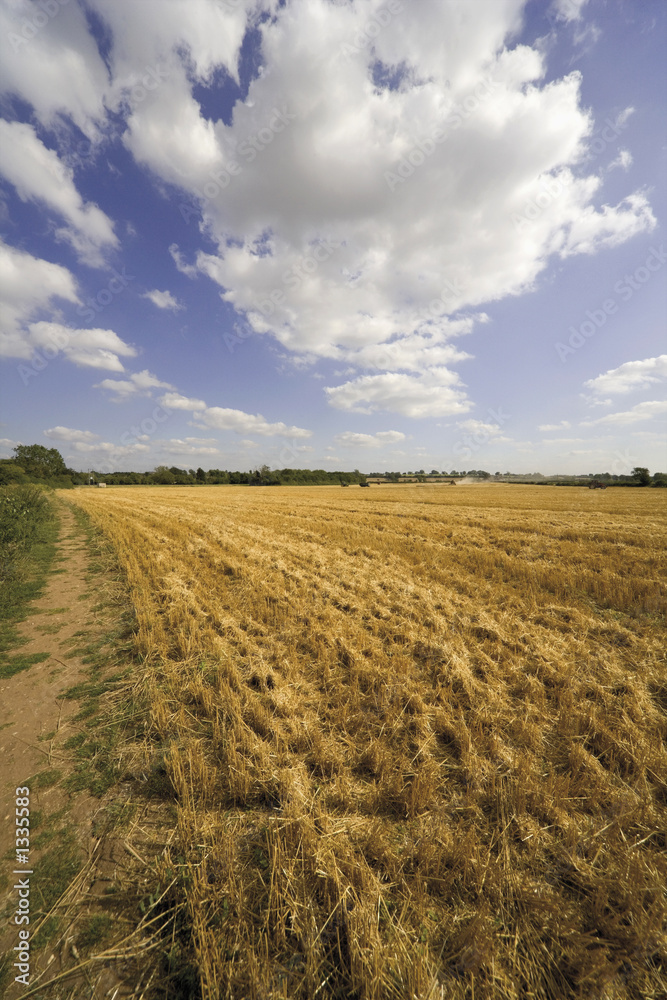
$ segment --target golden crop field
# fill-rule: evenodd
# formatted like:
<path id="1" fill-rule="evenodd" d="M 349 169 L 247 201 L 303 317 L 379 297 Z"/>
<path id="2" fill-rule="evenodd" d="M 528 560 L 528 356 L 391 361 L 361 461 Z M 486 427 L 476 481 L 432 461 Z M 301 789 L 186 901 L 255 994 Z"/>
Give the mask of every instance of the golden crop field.
<path id="1" fill-rule="evenodd" d="M 667 679 L 665 669 L 666 511 L 662 491 L 487 485 L 350 488 L 128 487 L 77 491 L 73 498 L 112 539 L 131 584 L 152 715 L 150 724 L 177 794 L 178 847 L 187 867 L 187 911 L 205 998 L 489 998 L 656 998 L 666 996 Z"/>

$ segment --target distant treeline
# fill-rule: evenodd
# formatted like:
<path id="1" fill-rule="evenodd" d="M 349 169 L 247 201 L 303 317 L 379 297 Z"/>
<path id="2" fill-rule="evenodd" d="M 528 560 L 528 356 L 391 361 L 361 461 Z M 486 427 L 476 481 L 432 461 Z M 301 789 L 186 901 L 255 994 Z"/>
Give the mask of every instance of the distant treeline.
<path id="1" fill-rule="evenodd" d="M 497 482 L 529 483 L 539 485 L 587 486 L 592 478 L 611 486 L 650 486 L 667 487 L 667 473 L 650 473 L 647 468 L 637 467 L 628 475 L 613 475 L 607 472 L 575 477 L 559 476 L 545 477 L 538 473 L 518 475 L 509 472 L 492 474 L 484 470 L 426 471 L 422 469 L 412 472 L 373 472 L 365 474 L 356 469 L 352 472 L 285 468 L 272 471 L 266 464 L 252 471 L 208 470 L 161 466 L 147 472 L 121 471 L 109 473 L 76 471 L 67 467 L 59 450 L 38 445 L 18 445 L 11 459 L 0 460 L 0 485 L 38 483 L 57 489 L 102 482 L 111 485 L 238 485 L 261 486 L 298 485 L 361 485 L 370 480 L 394 483 L 427 482 L 466 478 Z"/>
<path id="2" fill-rule="evenodd" d="M 252 485 L 262 486 L 285 485 L 322 485 L 359 484 L 366 481 L 366 476 L 357 470 L 353 472 L 299 469 L 290 469 L 270 470 L 267 465 L 249 472 L 214 469 L 206 471 L 200 468 L 196 470 L 186 470 L 176 467 L 161 466 L 150 472 L 143 473 L 121 472 L 104 475 L 101 479 L 109 485 L 149 484 L 156 485 Z"/>
<path id="3" fill-rule="evenodd" d="M 530 483 L 538 485 L 577 486 L 587 486 L 594 481 L 606 486 L 625 487 L 649 486 L 656 487 L 667 487 L 667 473 L 656 472 L 652 476 L 647 468 L 638 468 L 628 475 L 615 475 L 608 473 L 600 473 L 587 477 L 572 477 L 560 476 L 531 479 Z M 514 479 L 510 481 L 518 481 Z"/>
<path id="4" fill-rule="evenodd" d="M 35 483 L 57 488 L 67 488 L 101 482 L 111 485 L 264 485 L 339 485 L 343 483 L 350 485 L 366 483 L 366 475 L 360 472 L 293 469 L 270 470 L 266 465 L 252 471 L 208 470 L 161 466 L 146 472 L 122 471 L 108 473 L 92 472 L 79 472 L 67 467 L 58 449 L 48 449 L 40 445 L 20 446 L 15 447 L 12 459 L 0 460 L 0 485 L 7 484 L 25 485 Z"/>

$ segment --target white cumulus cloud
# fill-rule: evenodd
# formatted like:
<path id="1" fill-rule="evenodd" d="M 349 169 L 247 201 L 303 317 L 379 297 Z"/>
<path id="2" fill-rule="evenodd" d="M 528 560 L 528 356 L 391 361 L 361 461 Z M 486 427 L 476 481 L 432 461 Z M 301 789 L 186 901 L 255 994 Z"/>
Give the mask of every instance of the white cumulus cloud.
<path id="1" fill-rule="evenodd" d="M 206 409 L 206 402 L 195 398 L 189 398 L 175 391 L 166 394 L 161 397 L 159 401 L 162 406 L 166 408 L 179 410 L 192 411 L 200 411 Z"/>
<path id="2" fill-rule="evenodd" d="M 91 443 L 99 440 L 100 435 L 92 432 L 79 429 L 70 428 L 63 426 L 57 426 L 44 431 L 44 435 L 54 440 L 73 443 L 77 441 Z"/>
<path id="3" fill-rule="evenodd" d="M 627 362 L 596 377 L 585 382 L 585 386 L 597 394 L 624 394 L 633 391 L 650 387 L 667 379 L 667 354 L 652 358 Z"/>
<path id="4" fill-rule="evenodd" d="M 201 426 L 222 430 L 232 430 L 239 434 L 258 434 L 262 436 L 275 436 L 280 435 L 295 438 L 307 438 L 312 435 L 312 431 L 294 426 L 289 426 L 282 422 L 271 423 L 259 414 L 254 415 L 235 409 L 216 407 L 208 407 L 204 410 L 196 412 L 196 417 Z"/>
<path id="5" fill-rule="evenodd" d="M 443 367 L 437 367 L 419 375 L 400 373 L 387 373 L 379 375 L 363 376 L 335 387 L 326 387 L 325 391 L 331 404 L 339 409 L 369 414 L 382 409 L 409 417 L 421 418 L 466 413 L 473 405 L 466 399 L 457 374 Z"/>
<path id="6" fill-rule="evenodd" d="M 35 5 L 15 0 L 0 13 L 0 88 L 31 103 L 35 120 L 56 137 L 74 123 L 97 144 L 114 129 L 137 164 L 149 171 L 164 193 L 177 191 L 175 209 L 201 238 L 185 258 L 175 243 L 168 248 L 178 270 L 192 278 L 202 274 L 218 286 L 222 300 L 244 317 L 250 331 L 272 337 L 300 363 L 328 357 L 351 369 L 347 382 L 325 388 L 326 399 L 335 408 L 359 413 L 390 412 L 413 418 L 464 415 L 473 408 L 455 368 L 471 356 L 452 343 L 486 320 L 483 305 L 533 290 L 553 259 L 597 253 L 656 227 L 646 192 L 622 187 L 611 203 L 604 196 L 602 171 L 587 173 L 596 123 L 583 100 L 580 72 L 548 78 L 545 45 L 516 43 L 527 8 L 526 0 L 478 0 L 473 4 L 432 0 L 401 4 L 370 37 L 365 28 L 382 6 L 379 1 L 292 0 L 288 5 L 271 0 L 88 0 L 86 7 L 103 21 L 105 41 L 103 60 L 79 4 L 67 4 L 26 46 L 12 38 Z M 41 140 L 32 124 L 5 123 L 0 167 L 23 199 L 39 200 L 65 220 L 60 232 L 90 264 L 117 244 L 111 219 L 78 193 L 71 169 Z M 202 425 L 258 434 L 311 433 L 238 411 L 190 401 L 176 392 L 164 406 L 195 412 Z M 251 26 L 261 40 L 261 68 L 226 117 L 203 98 L 224 74 L 237 82 L 242 41 Z M 597 37 L 594 24 L 583 25 L 585 0 L 556 0 L 548 10 L 557 21 L 573 24 L 578 40 Z M 177 309 L 176 297 L 156 289 L 145 294 L 158 308 Z M 35 306 L 28 303 L 14 318 L 19 327 Z M 623 149 L 617 164 L 627 170 L 632 154 Z M 117 395 L 137 393 L 132 378 Z M 541 205 L 538 215 L 526 213 L 531 203 Z"/>
<path id="7" fill-rule="evenodd" d="M 75 329 L 56 322 L 41 321 L 28 325 L 28 344 L 34 349 L 62 353 L 66 359 L 79 367 L 89 367 L 120 372 L 125 371 L 120 357 L 134 357 L 137 353 L 136 348 L 126 343 L 112 330 L 95 328 L 91 329 Z"/>
<path id="8" fill-rule="evenodd" d="M 0 6 L 0 91 L 19 95 L 31 104 L 40 123 L 48 127 L 62 127 L 64 116 L 69 117 L 91 140 L 98 137 L 100 122 L 105 118 L 104 95 L 109 83 L 108 73 L 95 41 L 89 31 L 85 11 L 78 3 L 57 1 L 59 7 L 47 14 L 44 6 L 27 0 L 12 0 Z"/>
<path id="9" fill-rule="evenodd" d="M 52 300 L 58 298 L 74 303 L 79 303 L 75 278 L 67 268 L 35 257 L 28 253 L 17 249 L 7 244 L 0 237 L 0 356 L 30 359 L 34 348 L 24 324 L 38 311 L 52 308 Z"/>
<path id="10" fill-rule="evenodd" d="M 544 55 L 536 48 L 510 43 L 524 9 L 520 0 L 481 0 L 470 10 L 428 0 L 401 9 L 368 46 L 350 45 L 367 23 L 371 6 L 311 0 L 278 8 L 261 25 L 264 71 L 251 82 L 247 101 L 237 104 L 230 124 L 204 117 L 183 74 L 176 73 L 155 99 L 138 108 L 126 141 L 133 154 L 165 180 L 182 188 L 186 214 L 197 204 L 218 252 L 200 252 L 191 265 L 172 247 L 177 268 L 192 277 L 198 270 L 220 285 L 223 299 L 246 317 L 252 331 L 271 335 L 296 355 L 342 359 L 361 371 L 375 368 L 384 382 L 362 383 L 373 394 L 364 411 L 386 408 L 413 416 L 459 412 L 464 397 L 429 387 L 422 403 L 412 400 L 408 371 L 442 380 L 442 372 L 465 358 L 449 341 L 472 328 L 479 305 L 531 289 L 551 257 L 599 252 L 656 225 L 645 194 L 631 191 L 617 204 L 600 204 L 600 177 L 580 175 L 595 124 L 581 101 L 579 72 L 544 83 Z M 517 226 L 527 203 L 555 180 L 561 191 L 530 225 Z M 331 405 L 357 408 L 359 385 L 349 383 L 327 390 Z M 377 62 L 402 74 L 396 90 L 372 82 Z M 581 2 L 560 3 L 559 17 L 578 20 Z M 409 393 L 407 402 L 396 401 L 389 375 L 395 376 Z"/>
<path id="11" fill-rule="evenodd" d="M 74 184 L 72 170 L 61 161 L 55 151 L 46 147 L 29 124 L 0 120 L 0 171 L 14 186 L 22 201 L 41 201 L 64 218 L 68 224 L 57 230 L 55 234 L 69 241 L 83 262 L 96 266 L 103 264 L 102 248 L 119 245 L 111 220 L 97 205 L 83 201 Z"/>

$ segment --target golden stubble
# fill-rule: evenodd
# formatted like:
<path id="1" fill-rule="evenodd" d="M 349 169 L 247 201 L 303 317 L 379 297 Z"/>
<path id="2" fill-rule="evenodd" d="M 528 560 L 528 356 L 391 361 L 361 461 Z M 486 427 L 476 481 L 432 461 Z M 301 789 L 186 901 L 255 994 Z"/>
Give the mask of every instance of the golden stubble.
<path id="1" fill-rule="evenodd" d="M 659 490 L 492 487 L 375 487 L 360 494 L 335 488 L 122 488 L 77 491 L 73 498 L 112 539 L 132 587 L 152 735 L 161 746 L 178 802 L 178 848 L 187 863 L 187 906 L 205 997 L 453 997 L 502 998 L 579 996 L 657 996 L 665 970 L 666 688 L 664 643 L 665 513 Z"/>

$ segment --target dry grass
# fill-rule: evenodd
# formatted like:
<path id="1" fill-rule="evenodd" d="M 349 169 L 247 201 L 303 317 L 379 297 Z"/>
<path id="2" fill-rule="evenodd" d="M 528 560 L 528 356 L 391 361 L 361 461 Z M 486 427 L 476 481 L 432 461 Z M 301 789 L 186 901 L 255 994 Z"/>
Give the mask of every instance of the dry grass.
<path id="1" fill-rule="evenodd" d="M 364 492 L 331 488 L 126 488 L 76 492 L 73 498 L 112 538 L 130 580 L 139 621 L 138 648 L 146 660 L 145 688 L 151 704 L 151 726 L 178 796 L 178 833 L 189 916 L 205 998 L 457 998 L 656 998 L 665 996 L 667 709 L 664 642 L 665 516 L 660 490 L 597 490 L 493 485 L 486 487 L 380 487 Z"/>

